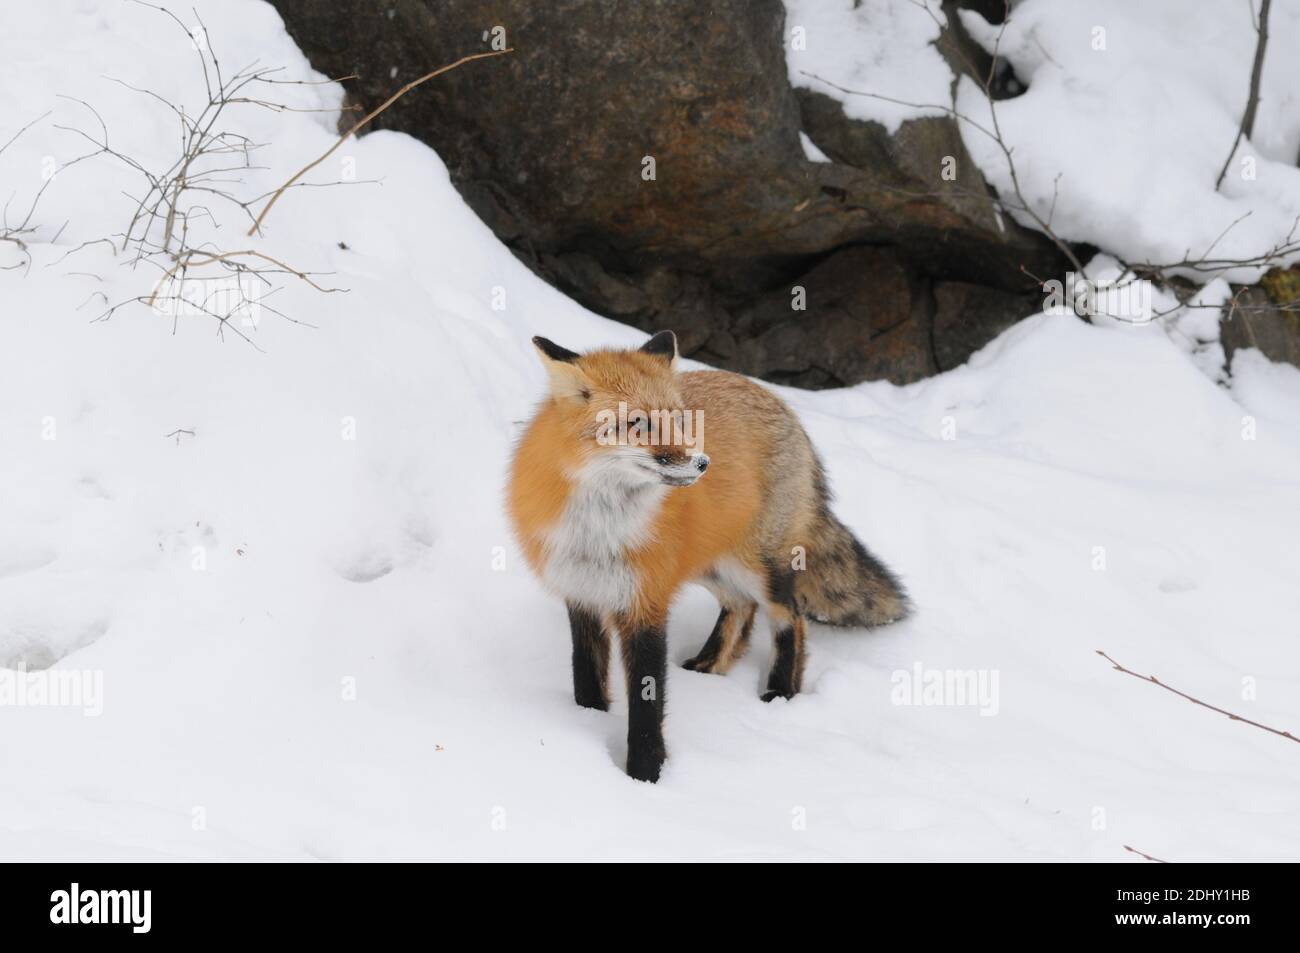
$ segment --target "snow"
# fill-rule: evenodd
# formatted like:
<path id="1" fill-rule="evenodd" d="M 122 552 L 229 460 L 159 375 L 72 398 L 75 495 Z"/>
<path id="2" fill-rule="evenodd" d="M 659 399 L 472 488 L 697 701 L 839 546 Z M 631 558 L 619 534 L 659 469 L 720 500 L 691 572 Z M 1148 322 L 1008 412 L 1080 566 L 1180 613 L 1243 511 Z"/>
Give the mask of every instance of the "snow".
<path id="1" fill-rule="evenodd" d="M 806 133 L 800 132 L 800 139 L 802 148 L 805 156 L 809 161 L 825 163 L 832 161 L 816 145 Z"/>
<path id="2" fill-rule="evenodd" d="M 878 383 L 822 393 L 786 391 L 825 457 L 843 519 L 906 580 L 918 609 L 910 621 L 872 633 L 813 628 L 805 694 L 766 706 L 757 698 L 769 652 L 762 624 L 750 655 L 725 678 L 672 670 L 667 690 L 669 763 L 655 787 L 623 775 L 624 705 L 600 714 L 572 704 L 566 613 L 529 575 L 505 525 L 501 492 L 511 444 L 545 385 L 528 338 L 539 332 L 570 348 L 639 343 L 643 335 L 590 314 L 528 272 L 462 203 L 435 153 L 407 136 L 380 131 L 340 149 L 364 184 L 289 192 L 268 218 L 266 237 L 246 239 L 239 211 L 214 204 L 213 240 L 281 256 L 345 292 L 325 294 L 285 277 L 275 307 L 312 327 L 264 314 L 248 336 L 217 341 L 209 317 L 164 318 L 137 303 L 94 323 L 104 303 L 146 293 L 157 274 L 127 267 L 101 243 L 63 257 L 81 243 L 125 228 L 128 176 L 105 158 L 63 170 L 42 199 L 31 267 L 0 272 L 0 663 L 102 675 L 102 714 L 74 706 L 0 705 L 0 856 L 9 859 L 868 859 L 1125 860 L 1124 843 L 1173 860 L 1287 860 L 1300 833 L 1292 743 L 1202 709 L 1111 669 L 1094 651 L 1248 717 L 1294 731 L 1300 726 L 1300 654 L 1296 649 L 1300 371 L 1238 351 L 1230 390 L 1202 371 L 1186 343 L 1159 326 L 1091 326 L 1066 315 L 1039 315 L 1017 325 L 953 372 L 904 388 Z M 52 125 L 85 122 L 85 109 L 56 92 L 93 101 L 119 144 L 164 163 L 175 134 L 167 110 L 102 79 L 110 75 L 195 100 L 194 51 L 153 11 L 58 0 L 12 12 L 0 63 L 7 124 L 57 110 L 0 156 L 0 170 L 22 198 L 38 188 L 43 157 L 72 158 L 85 144 Z M 234 127 L 268 146 L 246 178 L 250 195 L 269 190 L 332 143 L 332 114 L 246 109 Z M 286 65 L 285 79 L 316 79 L 263 2 L 199 2 L 197 7 L 225 61 Z M 919 663 L 923 673 L 983 672 L 996 706 L 892 703 Z M 717 614 L 710 596 L 691 588 L 671 615 L 671 660 L 694 654 Z M 282 87 L 305 103 L 338 104 L 336 87 Z"/>
<path id="3" fill-rule="evenodd" d="M 996 104 L 997 128 L 1011 151 L 1024 200 L 1063 240 L 1094 245 L 1131 264 L 1170 265 L 1206 257 L 1220 263 L 1210 270 L 1172 267 L 1166 271 L 1205 283 L 1218 277 L 1236 283 L 1256 283 L 1267 267 L 1234 264 L 1286 249 L 1271 265 L 1300 262 L 1300 60 L 1289 53 L 1300 45 L 1300 3 L 1274 2 L 1254 135 L 1236 150 L 1221 187 L 1215 188 L 1245 109 L 1256 42 L 1254 5 L 1241 0 L 1200 0 L 1191 16 L 1184 0 L 1095 0 L 1089 3 L 1025 0 L 1016 3 L 1005 27 L 988 23 L 975 10 L 958 11 L 963 24 L 975 40 L 1010 63 L 1024 93 Z M 849 118 L 881 122 L 892 135 L 906 119 L 957 111 L 966 150 L 1023 226 L 1042 230 L 1033 217 L 1021 211 L 1004 152 L 995 141 L 993 116 L 982 87 L 965 75 L 954 85 L 954 75 L 933 45 L 944 17 L 933 0 L 786 0 L 787 65 L 792 83 L 838 99 Z"/>
<path id="4" fill-rule="evenodd" d="M 785 30 L 787 67 L 792 85 L 817 91 L 839 101 L 849 119 L 877 121 L 892 135 L 909 118 L 946 115 L 952 101 L 953 72 L 931 43 L 938 38 L 943 15 L 937 0 L 785 0 L 786 16 Z M 844 90 L 872 92 L 877 98 L 847 94 Z"/>
<path id="5" fill-rule="evenodd" d="M 1252 5 L 1238 0 L 1200 0 L 1193 16 L 1181 0 L 1096 0 L 1087 4 L 1028 0 L 1016 5 L 1004 32 L 969 10 L 961 13 L 964 26 L 988 50 L 999 49 L 1028 91 L 995 105 L 1001 132 L 1011 149 L 1025 199 L 1063 240 L 1096 244 L 1129 263 L 1169 264 L 1202 257 L 1232 261 L 1255 258 L 1300 239 L 1300 112 L 1297 108 L 1300 62 L 1291 52 L 1300 44 L 1300 3 L 1274 2 L 1254 136 L 1238 149 L 1219 190 L 1214 188 L 1244 113 L 1256 42 Z M 990 136 L 972 124 L 962 123 L 964 143 L 988 181 L 1013 204 L 1014 189 L 1004 154 Z M 987 99 L 975 82 L 963 77 L 957 92 L 956 110 L 992 132 Z M 1214 276 L 1251 284 L 1263 274 L 1258 267 L 1228 267 L 1209 274 L 1173 269 L 1202 283 Z M 1300 260 L 1298 248 L 1285 256 L 1285 264 Z M 1034 227 L 1026 215 L 1012 211 L 1021 222 Z"/>

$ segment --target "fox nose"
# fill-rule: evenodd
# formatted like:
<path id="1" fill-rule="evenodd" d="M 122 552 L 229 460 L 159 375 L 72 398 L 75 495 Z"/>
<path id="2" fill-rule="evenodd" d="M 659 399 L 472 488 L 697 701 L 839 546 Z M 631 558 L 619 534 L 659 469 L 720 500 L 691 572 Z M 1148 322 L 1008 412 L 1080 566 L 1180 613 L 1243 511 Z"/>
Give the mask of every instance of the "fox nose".
<path id="1" fill-rule="evenodd" d="M 710 459 L 706 454 L 698 454 L 695 458 L 695 466 L 698 471 L 702 473 L 709 467 Z"/>

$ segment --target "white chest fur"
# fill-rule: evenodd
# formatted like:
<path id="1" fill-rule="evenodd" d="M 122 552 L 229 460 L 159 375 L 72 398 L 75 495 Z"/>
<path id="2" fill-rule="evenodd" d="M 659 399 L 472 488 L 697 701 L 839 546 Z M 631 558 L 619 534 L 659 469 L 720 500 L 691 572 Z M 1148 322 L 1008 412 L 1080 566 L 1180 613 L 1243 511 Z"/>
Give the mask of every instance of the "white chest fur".
<path id="1" fill-rule="evenodd" d="M 626 610 L 633 604 L 638 579 L 624 557 L 625 550 L 638 548 L 649 539 L 651 524 L 668 489 L 662 485 L 627 479 L 615 468 L 593 467 L 582 475 L 560 520 L 550 529 L 545 544 L 547 558 L 543 573 L 544 583 L 559 596 L 597 611 Z"/>

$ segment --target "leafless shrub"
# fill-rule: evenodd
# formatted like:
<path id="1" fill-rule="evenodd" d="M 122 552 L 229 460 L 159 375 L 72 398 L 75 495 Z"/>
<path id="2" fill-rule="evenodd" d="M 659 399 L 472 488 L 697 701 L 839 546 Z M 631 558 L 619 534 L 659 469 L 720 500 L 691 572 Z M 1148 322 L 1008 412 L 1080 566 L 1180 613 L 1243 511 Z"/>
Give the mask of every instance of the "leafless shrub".
<path id="1" fill-rule="evenodd" d="M 312 280 L 314 273 L 292 266 L 254 249 L 232 250 L 192 238 L 192 226 L 199 221 L 219 228 L 213 207 L 234 206 L 250 223 L 255 222 L 251 209 L 271 192 L 245 198 L 239 194 L 246 173 L 258 169 L 254 154 L 267 147 L 227 128 L 232 107 L 256 107 L 274 112 L 307 111 L 270 98 L 274 86 L 311 84 L 277 78 L 280 68 L 260 68 L 255 62 L 229 75 L 208 40 L 207 28 L 195 10 L 195 28 L 191 29 L 172 11 L 144 0 L 130 0 L 170 19 L 184 34 L 196 53 L 207 99 L 196 111 L 178 105 L 159 93 L 115 79 L 111 80 L 167 108 L 177 119 L 179 149 L 166 169 L 153 170 L 115 146 L 102 116 L 86 100 L 64 97 L 83 106 L 95 120 L 91 131 L 66 125 L 56 127 L 88 141 L 95 149 L 80 159 L 107 154 L 139 175 L 142 191 L 129 195 L 135 207 L 122 233 L 79 245 L 64 256 L 107 240 L 128 267 L 151 266 L 159 275 L 151 290 L 108 306 L 95 320 L 107 320 L 122 307 L 139 302 L 177 321 L 183 314 L 203 314 L 215 318 L 219 337 L 229 331 L 252 344 L 245 329 L 254 327 L 260 310 L 288 318 L 265 300 L 278 289 L 276 276 L 292 276 L 325 293 L 337 292 Z M 300 187 L 367 183 L 297 183 Z M 207 269 L 200 277 L 192 272 Z"/>
<path id="2" fill-rule="evenodd" d="M 21 218 L 16 221 L 10 221 L 10 211 L 15 195 L 11 194 L 0 213 L 0 241 L 15 246 L 19 253 L 19 261 L 7 266 L 0 266 L 0 270 L 30 269 L 31 258 L 27 242 L 40 226 L 35 220 L 37 208 L 46 190 L 54 179 L 56 170 L 50 169 L 43 177 L 43 182 L 31 200 Z M 1 155 L 27 131 L 50 115 L 49 111 L 29 122 L 12 135 L 0 148 Z M 89 152 L 64 163 L 63 168 L 67 168 L 95 155 Z M 67 222 L 54 235 L 52 240 L 57 240 Z"/>

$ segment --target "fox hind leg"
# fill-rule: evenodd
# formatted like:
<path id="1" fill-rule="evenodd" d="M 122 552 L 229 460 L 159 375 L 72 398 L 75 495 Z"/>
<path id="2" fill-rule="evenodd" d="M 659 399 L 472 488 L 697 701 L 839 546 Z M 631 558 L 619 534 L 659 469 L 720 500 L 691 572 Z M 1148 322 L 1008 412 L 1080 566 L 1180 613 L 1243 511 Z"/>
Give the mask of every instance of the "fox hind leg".
<path id="1" fill-rule="evenodd" d="M 768 612 L 771 622 L 773 637 L 773 652 L 766 689 L 760 697 L 765 703 L 780 697 L 791 698 L 801 690 L 803 673 L 806 659 L 806 623 L 796 604 L 794 593 L 794 571 L 773 565 L 769 570 L 768 587 Z"/>
<path id="2" fill-rule="evenodd" d="M 735 605 L 723 604 L 720 614 L 710 635 L 695 657 L 684 662 L 683 667 L 689 670 L 706 673 L 723 674 L 747 651 L 758 604 L 751 602 L 747 604 Z"/>
<path id="3" fill-rule="evenodd" d="M 792 615 L 788 621 L 779 623 L 773 618 L 773 656 L 766 689 L 760 696 L 765 703 L 779 697 L 790 698 L 801 691 L 803 673 L 806 657 L 806 624 L 802 616 Z"/>

